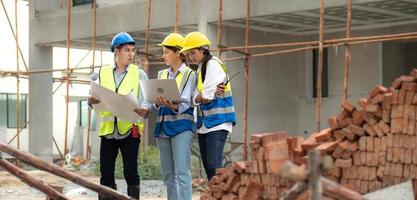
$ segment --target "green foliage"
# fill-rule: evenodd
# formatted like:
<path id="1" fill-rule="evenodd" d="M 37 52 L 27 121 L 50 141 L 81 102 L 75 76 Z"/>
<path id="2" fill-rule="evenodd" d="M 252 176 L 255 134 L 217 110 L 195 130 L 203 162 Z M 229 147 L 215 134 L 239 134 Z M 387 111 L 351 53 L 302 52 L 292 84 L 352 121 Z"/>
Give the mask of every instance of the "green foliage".
<path id="1" fill-rule="evenodd" d="M 142 180 L 161 180 L 162 176 L 160 166 L 159 149 L 155 146 L 149 146 L 145 148 L 144 152 L 140 152 L 138 159 L 139 166 L 138 169 L 141 181 Z M 123 170 L 123 163 L 121 153 L 119 153 L 116 161 L 115 170 L 115 175 L 116 179 L 124 179 Z M 95 175 L 100 176 L 100 165 L 98 161 L 95 161 L 92 168 L 92 173 Z"/>

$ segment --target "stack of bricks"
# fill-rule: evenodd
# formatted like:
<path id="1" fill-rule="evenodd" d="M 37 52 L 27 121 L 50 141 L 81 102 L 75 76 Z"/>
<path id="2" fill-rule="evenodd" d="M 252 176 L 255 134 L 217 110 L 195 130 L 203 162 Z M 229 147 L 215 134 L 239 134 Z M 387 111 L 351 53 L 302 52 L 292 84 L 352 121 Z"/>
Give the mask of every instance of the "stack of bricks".
<path id="1" fill-rule="evenodd" d="M 333 157 L 335 167 L 324 175 L 344 185 L 349 185 L 353 189 L 363 194 L 378 190 L 385 187 L 409 180 L 413 180 L 415 188 L 417 177 L 417 93 L 417 70 L 413 69 L 410 75 L 400 77 L 394 80 L 390 88 L 378 86 L 369 93 L 369 97 L 359 99 L 357 108 L 347 101 L 342 104 L 343 111 L 336 117 L 332 117 L 328 119 L 329 128 L 313 134 L 305 140 L 301 138 L 289 138 L 290 154 L 298 164 L 305 164 L 307 149 L 318 149 L 323 155 L 327 154 Z"/>
<path id="2" fill-rule="evenodd" d="M 202 193 L 201 198 L 203 200 L 254 200 L 261 199 L 268 200 L 279 199 L 280 195 L 289 188 L 290 188 L 293 183 L 286 179 L 281 178 L 278 174 L 280 168 L 285 161 L 288 160 L 288 149 L 287 140 L 288 134 L 285 132 L 273 132 L 275 133 L 256 134 L 252 134 L 250 143 L 251 151 L 251 161 L 240 161 L 236 162 L 230 167 L 225 169 L 223 168 L 216 170 L 216 175 L 209 181 L 207 189 Z"/>

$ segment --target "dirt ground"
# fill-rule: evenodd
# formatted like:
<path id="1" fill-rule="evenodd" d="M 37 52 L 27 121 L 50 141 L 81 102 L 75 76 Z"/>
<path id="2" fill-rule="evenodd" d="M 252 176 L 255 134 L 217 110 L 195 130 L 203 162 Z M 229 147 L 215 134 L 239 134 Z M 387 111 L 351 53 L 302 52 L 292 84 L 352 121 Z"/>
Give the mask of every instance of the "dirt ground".
<path id="1" fill-rule="evenodd" d="M 30 187 L 12 175 L 5 171 L 0 171 L 0 200 L 45 200 L 46 196 L 42 193 Z M 28 173 L 45 183 L 64 187 L 64 195 L 70 199 L 79 200 L 93 200 L 97 199 L 97 193 L 79 186 L 59 177 L 40 171 L 30 171 Z M 166 199 L 166 190 L 162 181 L 145 181 L 141 180 L 141 199 L 148 200 L 162 200 Z M 125 193 L 126 191 L 126 185 L 124 180 L 117 180 L 118 191 Z M 87 174 L 80 174 L 84 177 L 94 182 L 99 183 L 99 177 L 95 177 Z M 192 200 L 198 200 L 201 192 L 195 191 L 194 190 Z"/>

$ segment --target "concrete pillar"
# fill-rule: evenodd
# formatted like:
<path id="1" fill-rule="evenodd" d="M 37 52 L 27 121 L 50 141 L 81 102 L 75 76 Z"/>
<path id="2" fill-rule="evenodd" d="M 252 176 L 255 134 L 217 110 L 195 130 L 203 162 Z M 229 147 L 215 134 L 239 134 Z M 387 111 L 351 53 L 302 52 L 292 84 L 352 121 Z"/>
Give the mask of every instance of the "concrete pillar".
<path id="1" fill-rule="evenodd" d="M 204 3 L 203 0 L 200 0 L 198 6 L 199 4 L 200 13 L 198 23 L 198 31 L 206 34 L 207 32 L 207 14 L 208 10 L 204 7 Z"/>
<path id="2" fill-rule="evenodd" d="M 52 73 L 43 73 L 41 74 L 34 74 L 29 76 L 29 148 L 29 152 L 47 161 L 52 161 L 53 140 L 52 139 L 52 125 L 53 121 L 52 116 Z M 35 45 L 38 34 L 45 34 L 44 30 L 39 30 L 36 25 L 38 20 L 35 16 L 34 2 L 30 4 L 29 29 L 29 54 L 29 70 L 34 70 L 51 69 L 53 64 L 53 47 L 44 47 Z"/>

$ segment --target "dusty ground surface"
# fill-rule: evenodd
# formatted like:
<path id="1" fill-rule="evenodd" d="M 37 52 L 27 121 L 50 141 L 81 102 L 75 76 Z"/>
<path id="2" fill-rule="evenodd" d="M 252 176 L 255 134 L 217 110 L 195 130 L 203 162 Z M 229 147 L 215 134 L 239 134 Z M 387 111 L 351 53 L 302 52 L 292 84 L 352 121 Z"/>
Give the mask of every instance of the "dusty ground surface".
<path id="1" fill-rule="evenodd" d="M 5 171 L 0 171 L 0 200 L 45 200 L 46 198 L 44 194 L 28 186 L 12 175 Z M 40 171 L 30 171 L 29 174 L 41 180 L 45 183 L 64 187 L 64 193 L 69 199 L 80 200 L 90 200 L 97 199 L 97 193 L 79 186 L 59 177 Z M 141 199 L 146 200 L 161 200 L 166 199 L 166 190 L 162 181 L 145 181 L 141 180 Z M 126 193 L 126 185 L 124 180 L 117 180 L 118 191 Z M 92 181 L 98 183 L 100 178 L 86 174 L 80 174 L 84 177 Z M 201 192 L 195 191 L 193 193 L 193 200 L 198 200 Z"/>

